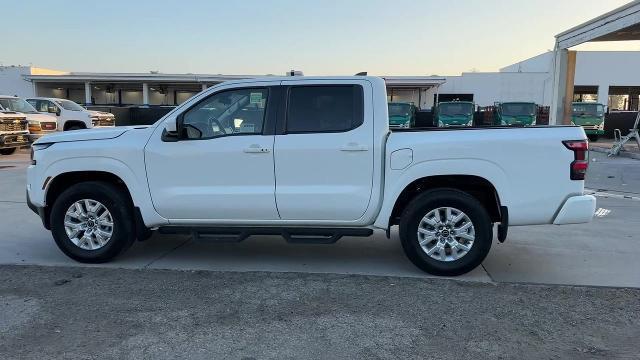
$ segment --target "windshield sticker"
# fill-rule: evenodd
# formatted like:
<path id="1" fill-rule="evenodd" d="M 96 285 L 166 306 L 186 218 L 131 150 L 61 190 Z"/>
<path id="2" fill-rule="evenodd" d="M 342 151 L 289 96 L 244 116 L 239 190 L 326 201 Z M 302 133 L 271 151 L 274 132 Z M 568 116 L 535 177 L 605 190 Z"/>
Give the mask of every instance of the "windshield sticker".
<path id="1" fill-rule="evenodd" d="M 262 93 L 260 92 L 258 93 L 250 93 L 250 103 L 253 104 L 261 104 L 262 102 Z"/>

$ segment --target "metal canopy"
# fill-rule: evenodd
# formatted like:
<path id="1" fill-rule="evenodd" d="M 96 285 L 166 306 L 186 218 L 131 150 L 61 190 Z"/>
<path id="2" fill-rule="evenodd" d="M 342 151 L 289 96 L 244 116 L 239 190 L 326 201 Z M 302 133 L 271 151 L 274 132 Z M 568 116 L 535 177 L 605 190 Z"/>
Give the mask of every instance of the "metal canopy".
<path id="1" fill-rule="evenodd" d="M 602 41 L 619 41 L 640 40 L 640 0 L 636 0 L 556 35 L 556 41 L 554 55 L 553 80 L 553 95 L 550 116 L 550 124 L 570 124 L 570 104 L 573 98 L 573 94 L 576 59 L 576 53 L 567 49 L 587 42 Z"/>
<path id="2" fill-rule="evenodd" d="M 586 42 L 595 41 L 617 41 L 640 40 L 640 0 L 636 0 L 627 4 L 556 35 L 556 39 L 557 49 L 566 49 Z"/>

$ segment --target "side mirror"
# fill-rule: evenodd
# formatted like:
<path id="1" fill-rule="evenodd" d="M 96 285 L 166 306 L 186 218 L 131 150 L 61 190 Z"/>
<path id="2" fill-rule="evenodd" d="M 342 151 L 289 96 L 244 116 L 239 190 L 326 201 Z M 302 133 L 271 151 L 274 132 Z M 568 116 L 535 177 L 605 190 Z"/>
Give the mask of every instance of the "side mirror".
<path id="1" fill-rule="evenodd" d="M 177 123 L 175 118 L 171 118 L 166 121 L 165 122 L 164 127 L 165 125 L 165 130 L 168 134 L 177 135 Z"/>
<path id="2" fill-rule="evenodd" d="M 59 111 L 57 107 L 55 106 L 49 106 L 48 108 L 48 112 L 51 113 L 58 115 L 59 115 Z"/>

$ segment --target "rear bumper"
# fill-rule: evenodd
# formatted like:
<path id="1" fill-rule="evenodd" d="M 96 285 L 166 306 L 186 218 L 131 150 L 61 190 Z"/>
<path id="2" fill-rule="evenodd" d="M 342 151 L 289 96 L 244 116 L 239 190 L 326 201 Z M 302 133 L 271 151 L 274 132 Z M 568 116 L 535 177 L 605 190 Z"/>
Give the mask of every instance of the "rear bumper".
<path id="1" fill-rule="evenodd" d="M 591 221 L 594 215 L 596 208 L 596 198 L 591 195 L 583 195 L 579 196 L 575 196 L 568 198 L 560 209 L 555 218 L 552 224 L 559 225 L 570 224 L 587 223 Z"/>

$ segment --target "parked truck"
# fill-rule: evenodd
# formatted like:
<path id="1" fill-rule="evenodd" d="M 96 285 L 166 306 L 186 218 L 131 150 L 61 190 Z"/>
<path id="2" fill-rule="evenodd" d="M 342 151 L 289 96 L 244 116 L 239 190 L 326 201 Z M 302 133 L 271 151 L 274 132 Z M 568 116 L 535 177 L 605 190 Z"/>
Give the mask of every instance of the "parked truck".
<path id="1" fill-rule="evenodd" d="M 418 268 L 436 275 L 460 275 L 478 266 L 490 251 L 496 223 L 499 242 L 506 240 L 508 227 L 541 224 L 570 224 L 590 222 L 595 210 L 595 196 L 584 194 L 588 143 L 583 129 L 575 126 L 492 128 L 396 129 L 390 132 L 385 80 L 373 76 L 248 79 L 220 83 L 189 99 L 151 126 L 134 126 L 58 133 L 42 138 L 33 145 L 32 163 L 27 169 L 27 204 L 38 214 L 63 253 L 80 262 L 96 263 L 109 261 L 127 249 L 134 241 L 147 239 L 153 230 L 169 233 L 186 233 L 200 239 L 241 241 L 251 235 L 278 234 L 293 243 L 333 243 L 343 236 L 370 236 L 374 230 L 383 230 L 389 237 L 391 226 L 399 226 L 399 237 L 406 255 Z"/>
<path id="2" fill-rule="evenodd" d="M 475 105 L 473 102 L 461 101 L 451 101 L 449 102 L 439 102 L 434 110 L 434 121 L 438 127 L 461 126 L 472 126 L 474 117 Z"/>
<path id="3" fill-rule="evenodd" d="M 104 127 L 111 127 L 115 126 L 114 116 L 109 113 L 104 113 L 96 111 L 91 111 L 70 100 L 57 98 L 36 97 L 26 99 L 38 112 L 45 114 L 50 114 L 56 117 L 59 131 L 64 131 L 86 129 Z"/>
<path id="4" fill-rule="evenodd" d="M 503 102 L 495 104 L 495 112 L 494 121 L 495 125 L 508 126 L 529 126 L 536 125 L 538 107 L 534 102 Z"/>
<path id="5" fill-rule="evenodd" d="M 19 148 L 28 146 L 30 144 L 29 139 L 28 122 L 25 115 L 23 114 L 11 111 L 0 111 L 0 155 L 11 155 Z"/>
<path id="6" fill-rule="evenodd" d="M 604 104 L 585 102 L 574 102 L 572 105 L 572 113 L 571 120 L 572 124 L 577 125 L 582 127 L 590 140 L 593 141 L 597 141 L 600 135 L 604 135 L 605 109 Z"/>
<path id="7" fill-rule="evenodd" d="M 43 136 L 57 131 L 57 121 L 55 117 L 48 114 L 39 114 L 34 107 L 23 99 L 15 96 L 6 96 L 0 95 L 0 111 L 9 111 L 18 112 L 24 114 L 28 122 L 29 137 L 29 141 L 33 142 Z"/>
<path id="8" fill-rule="evenodd" d="M 416 115 L 416 108 L 413 103 L 397 102 L 388 103 L 389 124 L 390 128 L 408 128 L 415 127 Z"/>

